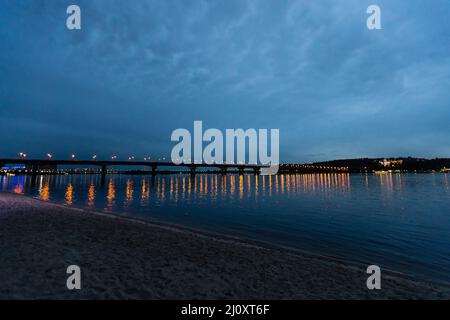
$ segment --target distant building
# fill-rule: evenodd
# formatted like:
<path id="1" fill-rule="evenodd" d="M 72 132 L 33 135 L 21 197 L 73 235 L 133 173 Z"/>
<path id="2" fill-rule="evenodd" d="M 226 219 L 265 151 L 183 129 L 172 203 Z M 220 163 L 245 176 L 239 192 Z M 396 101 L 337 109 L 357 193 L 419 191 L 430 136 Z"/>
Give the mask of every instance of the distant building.
<path id="1" fill-rule="evenodd" d="M 385 167 L 390 167 L 395 166 L 402 165 L 404 161 L 401 159 L 396 160 L 396 159 L 385 159 L 381 161 L 380 160 L 380 164 L 384 166 Z"/>

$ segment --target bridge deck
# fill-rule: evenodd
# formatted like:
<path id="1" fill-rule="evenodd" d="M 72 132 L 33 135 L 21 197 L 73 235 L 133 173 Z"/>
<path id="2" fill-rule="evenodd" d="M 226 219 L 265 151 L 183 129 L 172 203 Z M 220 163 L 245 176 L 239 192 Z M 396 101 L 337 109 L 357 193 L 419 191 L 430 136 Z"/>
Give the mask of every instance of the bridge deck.
<path id="1" fill-rule="evenodd" d="M 186 167 L 190 168 L 209 167 L 223 169 L 229 168 L 240 169 L 259 169 L 269 166 L 254 164 L 217 164 L 219 163 L 212 164 L 200 163 L 184 164 L 186 163 L 179 164 L 175 164 L 171 162 L 162 162 L 140 161 L 131 161 L 109 160 L 64 160 L 42 159 L 0 159 L 0 164 L 6 165 L 7 164 L 18 164 L 42 166 L 57 165 L 70 165 L 74 166 L 79 165 L 88 165 L 104 167 L 105 166 L 137 166 L 160 167 Z"/>

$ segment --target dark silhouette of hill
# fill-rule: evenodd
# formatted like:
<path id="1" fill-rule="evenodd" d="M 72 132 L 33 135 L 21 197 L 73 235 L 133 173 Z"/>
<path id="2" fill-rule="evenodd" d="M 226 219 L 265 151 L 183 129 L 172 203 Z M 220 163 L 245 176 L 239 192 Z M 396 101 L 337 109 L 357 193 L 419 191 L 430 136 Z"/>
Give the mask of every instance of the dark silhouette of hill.
<path id="1" fill-rule="evenodd" d="M 401 157 L 397 158 L 372 158 L 346 159 L 334 160 L 314 163 L 315 166 L 342 167 L 348 167 L 348 172 L 363 172 L 386 171 L 390 170 L 394 171 L 411 172 L 421 172 L 444 171 L 448 171 L 450 167 L 450 158 L 439 158 L 431 159 L 407 157 Z"/>

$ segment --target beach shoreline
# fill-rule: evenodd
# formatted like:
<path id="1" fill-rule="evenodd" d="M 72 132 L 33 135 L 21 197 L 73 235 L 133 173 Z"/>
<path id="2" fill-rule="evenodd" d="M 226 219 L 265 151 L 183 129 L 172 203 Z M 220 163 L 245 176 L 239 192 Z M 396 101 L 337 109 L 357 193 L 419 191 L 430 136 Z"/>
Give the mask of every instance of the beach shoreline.
<path id="1" fill-rule="evenodd" d="M 392 299 L 450 299 L 450 286 L 417 280 L 409 276 L 391 271 L 383 270 L 381 290 L 368 290 L 366 286 L 367 273 L 364 266 L 334 258 L 227 235 L 217 234 L 166 223 L 150 222 L 46 202 L 22 195 L 0 192 L 0 299 Z M 82 271 L 82 290 L 68 290 L 66 286 L 66 268 L 72 264 L 79 265 Z"/>

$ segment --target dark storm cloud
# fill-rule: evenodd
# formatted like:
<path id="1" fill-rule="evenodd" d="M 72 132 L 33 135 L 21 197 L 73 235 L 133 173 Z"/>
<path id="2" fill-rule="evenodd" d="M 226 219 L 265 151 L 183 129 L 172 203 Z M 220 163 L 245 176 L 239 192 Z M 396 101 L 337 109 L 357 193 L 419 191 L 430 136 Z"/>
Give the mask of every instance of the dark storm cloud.
<path id="1" fill-rule="evenodd" d="M 450 8 L 447 1 L 422 2 L 377 1 L 382 10 L 383 30 L 369 31 L 366 27 L 366 7 L 374 1 L 174 1 L 75 1 L 82 9 L 82 31 L 68 31 L 65 27 L 67 3 L 60 1 L 2 1 L 0 5 L 0 122 L 1 156 L 12 156 L 23 150 L 38 156 L 49 151 L 64 157 L 73 152 L 86 156 L 96 152 L 105 157 L 113 153 L 168 155 L 171 147 L 170 134 L 176 127 L 192 127 L 193 120 L 203 120 L 206 127 L 229 128 L 280 128 L 282 161 L 305 161 L 348 157 L 398 155 L 449 156 L 450 82 Z"/>

